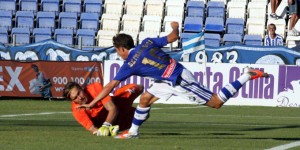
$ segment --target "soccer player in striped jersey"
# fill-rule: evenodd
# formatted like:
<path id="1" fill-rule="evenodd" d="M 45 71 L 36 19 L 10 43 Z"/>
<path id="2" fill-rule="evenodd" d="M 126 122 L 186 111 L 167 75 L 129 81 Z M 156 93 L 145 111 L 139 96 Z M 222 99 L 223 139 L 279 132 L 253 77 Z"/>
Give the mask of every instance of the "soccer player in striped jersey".
<path id="1" fill-rule="evenodd" d="M 268 34 L 265 36 L 264 41 L 264 45 L 267 46 L 283 46 L 283 37 L 278 34 L 276 34 L 276 25 L 272 23 L 268 25 Z"/>
<path id="2" fill-rule="evenodd" d="M 138 103 L 130 129 L 123 132 L 115 137 L 121 139 L 139 138 L 139 128 L 145 120 L 149 117 L 150 107 L 154 102 L 161 98 L 164 99 L 168 99 L 173 95 L 177 95 L 185 99 L 214 108 L 219 108 L 242 87 L 243 84 L 252 79 L 255 79 L 261 77 L 266 77 L 269 75 L 261 71 L 251 69 L 242 75 L 235 81 L 223 87 L 218 94 L 213 93 L 208 89 L 197 82 L 192 73 L 161 50 L 162 47 L 177 40 L 179 37 L 179 25 L 176 21 L 171 23 L 172 31 L 167 36 L 159 38 L 145 38 L 138 46 L 134 47 L 134 43 L 132 37 L 126 34 L 119 34 L 113 37 L 113 43 L 119 56 L 124 60 L 126 60 L 113 80 L 109 82 L 92 102 L 86 105 L 82 105 L 77 108 L 89 108 L 94 106 L 94 104 L 101 100 L 121 82 L 132 75 L 136 75 L 140 76 L 153 78 L 154 82 L 148 90 L 141 95 L 139 105 Z"/>

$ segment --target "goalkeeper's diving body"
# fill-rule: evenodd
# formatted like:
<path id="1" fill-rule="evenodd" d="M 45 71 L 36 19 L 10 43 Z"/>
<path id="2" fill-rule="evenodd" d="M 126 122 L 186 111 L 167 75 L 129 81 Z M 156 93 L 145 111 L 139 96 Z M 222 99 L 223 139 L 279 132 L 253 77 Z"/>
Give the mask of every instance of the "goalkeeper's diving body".
<path id="1" fill-rule="evenodd" d="M 135 107 L 132 106 L 133 101 L 142 93 L 143 89 L 142 85 L 129 84 L 122 87 L 114 91 L 113 95 L 109 95 L 102 99 L 102 101 L 97 102 L 93 108 L 89 109 L 76 109 L 77 106 L 84 104 L 88 104 L 100 93 L 103 88 L 101 84 L 96 82 L 86 86 L 87 87 L 83 89 L 77 82 L 68 82 L 65 86 L 63 94 L 66 99 L 71 101 L 71 107 L 72 113 L 74 117 L 77 121 L 80 124 L 86 129 L 95 135 L 100 136 L 115 136 L 119 130 L 128 129 L 131 125 L 131 124 L 135 110 Z"/>
<path id="2" fill-rule="evenodd" d="M 268 74 L 260 70 L 249 69 L 234 81 L 228 84 L 217 93 L 213 93 L 207 88 L 197 82 L 192 73 L 183 66 L 161 50 L 162 47 L 179 39 L 179 24 L 176 22 L 171 22 L 172 31 L 166 36 L 158 38 L 146 38 L 140 44 L 135 47 L 132 37 L 126 34 L 118 34 L 113 37 L 113 43 L 117 53 L 125 61 L 117 74 L 112 81 L 105 85 L 101 93 L 90 103 L 79 106 L 79 108 L 89 108 L 94 107 L 97 102 L 103 100 L 113 89 L 115 87 L 122 81 L 126 79 L 132 75 L 136 75 L 144 77 L 149 77 L 154 79 L 152 84 L 149 89 L 141 95 L 140 100 L 135 112 L 130 129 L 123 132 L 116 136 L 114 138 L 125 139 L 135 138 L 139 137 L 139 129 L 143 122 L 149 117 L 150 107 L 154 102 L 161 98 L 167 100 L 173 95 L 179 96 L 183 99 L 189 100 L 199 104 L 205 105 L 212 108 L 219 108 L 230 98 L 247 82 L 254 79 L 262 77 L 268 77 Z"/>

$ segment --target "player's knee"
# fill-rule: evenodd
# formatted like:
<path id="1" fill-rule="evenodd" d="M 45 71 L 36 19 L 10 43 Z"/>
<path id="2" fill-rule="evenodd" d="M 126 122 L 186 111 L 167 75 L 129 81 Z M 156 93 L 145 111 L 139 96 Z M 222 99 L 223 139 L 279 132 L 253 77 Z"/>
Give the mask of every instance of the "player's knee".
<path id="1" fill-rule="evenodd" d="M 224 102 L 220 100 L 216 94 L 214 94 L 210 100 L 206 103 L 206 105 L 212 108 L 218 109 L 222 107 L 224 103 Z"/>
<path id="2" fill-rule="evenodd" d="M 144 90 L 144 86 L 140 84 L 137 85 L 137 86 L 140 93 L 142 93 Z"/>
<path id="3" fill-rule="evenodd" d="M 148 106 L 150 102 L 151 98 L 145 93 L 143 93 L 140 98 L 140 105 Z"/>

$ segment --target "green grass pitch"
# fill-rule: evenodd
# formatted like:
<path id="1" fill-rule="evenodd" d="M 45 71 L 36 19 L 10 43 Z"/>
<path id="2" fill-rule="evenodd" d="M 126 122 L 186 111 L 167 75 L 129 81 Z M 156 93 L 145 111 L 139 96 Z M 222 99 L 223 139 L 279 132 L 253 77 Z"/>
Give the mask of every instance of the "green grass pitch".
<path id="1" fill-rule="evenodd" d="M 229 150 L 238 149 L 242 150 L 267 149 L 281 145 L 291 143 L 296 141 L 300 141 L 300 108 L 294 108 L 268 107 L 240 106 L 225 106 L 218 110 L 196 105 L 180 105 L 154 104 L 152 107 L 149 120 L 143 124 L 140 130 L 141 135 L 139 139 L 121 140 L 114 139 L 111 137 L 97 137 L 91 134 L 82 127 L 74 120 L 70 111 L 70 102 L 66 101 L 21 100 L 0 100 L 0 149 L 7 150 L 90 150 L 98 149 L 96 150 L 151 150 L 173 150 L 177 149 L 184 150 L 197 150 L 201 149 L 208 150 Z M 299 145 L 291 149 L 300 149 Z"/>

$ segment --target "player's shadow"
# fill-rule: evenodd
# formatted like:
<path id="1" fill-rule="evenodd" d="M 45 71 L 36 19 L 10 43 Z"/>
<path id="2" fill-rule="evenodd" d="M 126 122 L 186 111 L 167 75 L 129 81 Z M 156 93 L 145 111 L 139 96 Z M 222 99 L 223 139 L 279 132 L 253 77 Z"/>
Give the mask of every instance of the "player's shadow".
<path id="1" fill-rule="evenodd" d="M 300 128 L 300 126 L 298 125 L 289 125 L 287 126 L 270 127 L 266 127 L 254 128 L 248 129 L 238 130 L 241 131 L 265 131 L 269 130 L 284 129 L 284 128 L 287 129 Z"/>
<path id="2" fill-rule="evenodd" d="M 228 135 L 244 135 L 246 134 L 233 133 L 212 133 L 209 135 L 222 135 L 220 136 L 225 135 L 227 136 Z"/>
<path id="3" fill-rule="evenodd" d="M 186 135 L 190 136 L 194 136 L 197 134 L 191 134 L 181 133 L 177 133 L 171 132 L 173 133 L 167 132 L 169 133 L 147 133 L 147 135 L 156 135 L 171 136 L 188 136 Z M 209 135 L 243 135 L 245 134 L 230 133 L 212 133 Z"/>
<path id="4" fill-rule="evenodd" d="M 175 133 L 154 133 L 150 134 L 152 133 L 148 133 L 146 134 L 153 135 L 157 135 L 170 136 L 179 136 L 188 135 L 192 135 L 190 134 Z"/>

